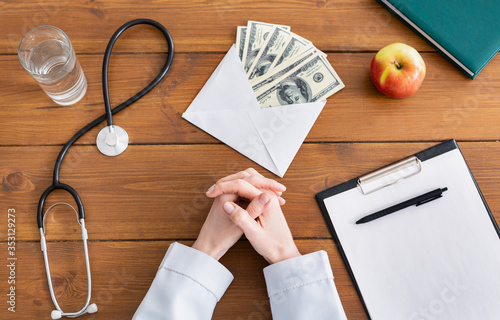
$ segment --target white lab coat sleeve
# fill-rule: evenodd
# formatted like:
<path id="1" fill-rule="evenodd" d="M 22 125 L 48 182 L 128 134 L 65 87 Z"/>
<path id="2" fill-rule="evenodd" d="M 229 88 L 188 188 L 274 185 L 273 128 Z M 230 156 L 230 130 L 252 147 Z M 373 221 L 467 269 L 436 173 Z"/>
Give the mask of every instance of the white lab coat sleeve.
<path id="1" fill-rule="evenodd" d="M 313 253 L 275 263 L 265 268 L 264 271 L 271 308 L 273 320 L 347 320 L 334 281 L 333 275 L 326 251 L 319 251 Z"/>
<path id="2" fill-rule="evenodd" d="M 133 320 L 206 320 L 211 319 L 216 304 L 221 298 L 233 279 L 233 275 L 220 263 L 205 253 L 179 243 L 175 242 L 169 248 L 147 293 L 133 317 Z"/>

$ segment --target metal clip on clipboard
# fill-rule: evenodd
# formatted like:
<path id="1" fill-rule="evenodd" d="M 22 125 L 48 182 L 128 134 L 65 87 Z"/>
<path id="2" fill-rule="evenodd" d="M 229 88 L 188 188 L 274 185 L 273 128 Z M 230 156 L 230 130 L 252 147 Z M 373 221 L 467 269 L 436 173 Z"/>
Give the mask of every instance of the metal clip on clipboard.
<path id="1" fill-rule="evenodd" d="M 412 156 L 368 174 L 359 178 L 357 184 L 363 194 L 368 194 L 397 183 L 407 178 L 415 175 L 421 172 L 422 168 L 421 161 L 416 156 Z"/>

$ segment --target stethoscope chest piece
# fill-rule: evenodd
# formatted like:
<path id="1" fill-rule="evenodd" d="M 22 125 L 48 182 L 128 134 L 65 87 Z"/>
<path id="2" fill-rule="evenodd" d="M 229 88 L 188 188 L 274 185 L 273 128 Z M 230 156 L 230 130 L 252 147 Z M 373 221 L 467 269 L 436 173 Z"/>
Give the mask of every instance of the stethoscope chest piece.
<path id="1" fill-rule="evenodd" d="M 96 142 L 98 148 L 101 153 L 107 156 L 116 156 L 124 152 L 128 146 L 129 138 L 127 132 L 122 128 L 116 125 L 112 125 L 103 128 L 99 133 L 97 137 Z"/>

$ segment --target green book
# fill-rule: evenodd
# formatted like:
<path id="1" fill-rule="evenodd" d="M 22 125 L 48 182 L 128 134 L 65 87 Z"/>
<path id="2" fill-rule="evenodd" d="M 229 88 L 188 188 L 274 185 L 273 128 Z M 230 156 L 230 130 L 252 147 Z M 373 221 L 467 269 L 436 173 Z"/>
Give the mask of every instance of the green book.
<path id="1" fill-rule="evenodd" d="M 500 0 L 376 0 L 416 32 L 468 76 L 474 80 L 477 75 L 496 54 L 500 49 Z"/>

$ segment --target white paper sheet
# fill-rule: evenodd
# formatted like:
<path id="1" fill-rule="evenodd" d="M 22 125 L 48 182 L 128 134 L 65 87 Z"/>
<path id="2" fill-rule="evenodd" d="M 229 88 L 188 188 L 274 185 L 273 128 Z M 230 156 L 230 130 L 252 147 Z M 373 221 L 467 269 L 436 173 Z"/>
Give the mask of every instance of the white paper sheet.
<path id="1" fill-rule="evenodd" d="M 364 196 L 358 187 L 325 199 L 325 204 L 341 244 L 349 262 L 372 320 L 500 320 L 500 240 L 458 148 L 422 162 L 422 172 L 396 184 Z M 417 207 L 413 206 L 367 223 L 356 225 L 357 220 L 367 215 L 435 189 L 448 187 L 441 198 Z"/>

